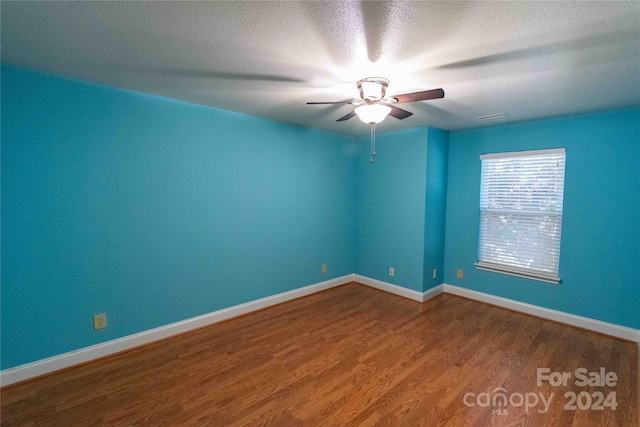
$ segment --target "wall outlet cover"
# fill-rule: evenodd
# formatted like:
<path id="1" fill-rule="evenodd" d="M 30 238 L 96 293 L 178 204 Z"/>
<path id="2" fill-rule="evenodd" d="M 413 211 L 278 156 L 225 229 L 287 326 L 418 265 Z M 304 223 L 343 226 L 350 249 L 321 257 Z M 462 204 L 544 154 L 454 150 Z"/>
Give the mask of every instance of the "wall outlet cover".
<path id="1" fill-rule="evenodd" d="M 104 314 L 100 314 L 93 317 L 93 324 L 94 330 L 98 330 L 106 328 L 106 315 Z"/>

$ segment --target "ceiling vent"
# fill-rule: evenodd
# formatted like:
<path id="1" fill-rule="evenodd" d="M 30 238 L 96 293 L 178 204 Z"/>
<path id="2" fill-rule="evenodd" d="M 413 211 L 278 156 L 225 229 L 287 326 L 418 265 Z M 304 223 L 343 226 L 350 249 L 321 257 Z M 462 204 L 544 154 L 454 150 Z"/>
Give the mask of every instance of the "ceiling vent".
<path id="1" fill-rule="evenodd" d="M 498 113 L 496 114 L 487 115 L 485 116 L 477 117 L 478 120 L 491 120 L 505 117 L 508 115 L 505 113 Z"/>

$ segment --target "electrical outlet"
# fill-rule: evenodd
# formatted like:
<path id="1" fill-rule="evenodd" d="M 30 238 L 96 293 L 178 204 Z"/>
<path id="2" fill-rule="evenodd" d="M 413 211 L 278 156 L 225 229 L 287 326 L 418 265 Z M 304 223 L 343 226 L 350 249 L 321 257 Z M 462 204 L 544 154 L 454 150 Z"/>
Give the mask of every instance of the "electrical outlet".
<path id="1" fill-rule="evenodd" d="M 322 274 L 326 274 L 327 272 L 327 267 L 326 265 L 322 265 L 321 270 Z"/>
<path id="2" fill-rule="evenodd" d="M 437 269 L 433 269 L 432 276 L 433 279 L 436 279 L 437 277 Z"/>
<path id="3" fill-rule="evenodd" d="M 457 278 L 459 279 L 463 279 L 464 275 L 463 271 L 462 269 L 458 269 L 457 272 Z"/>
<path id="4" fill-rule="evenodd" d="M 93 322 L 94 330 L 98 330 L 106 328 L 106 314 L 100 314 L 93 317 Z"/>
<path id="5" fill-rule="evenodd" d="M 390 276 L 394 276 L 395 272 L 393 267 L 390 267 L 389 270 L 389 274 Z"/>

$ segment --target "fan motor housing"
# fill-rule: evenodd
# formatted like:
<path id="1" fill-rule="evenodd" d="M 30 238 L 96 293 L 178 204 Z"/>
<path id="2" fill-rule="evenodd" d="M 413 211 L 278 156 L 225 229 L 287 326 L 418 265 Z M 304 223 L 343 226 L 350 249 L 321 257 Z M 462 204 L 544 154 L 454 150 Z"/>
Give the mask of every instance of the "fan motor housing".
<path id="1" fill-rule="evenodd" d="M 384 98 L 386 94 L 386 90 L 390 82 L 388 79 L 380 77 L 369 77 L 360 80 L 356 83 L 360 93 L 361 98 L 366 101 L 378 101 Z"/>

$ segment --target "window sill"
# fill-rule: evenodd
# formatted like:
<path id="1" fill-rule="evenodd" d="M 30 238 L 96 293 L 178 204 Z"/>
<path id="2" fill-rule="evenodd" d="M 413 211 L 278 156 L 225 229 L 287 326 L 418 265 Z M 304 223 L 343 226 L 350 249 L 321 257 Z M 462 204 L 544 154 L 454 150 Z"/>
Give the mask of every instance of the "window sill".
<path id="1" fill-rule="evenodd" d="M 560 282 L 560 278 L 540 272 L 496 264 L 484 262 L 478 262 L 474 264 L 477 269 L 487 271 L 510 275 L 523 278 L 545 282 L 554 284 L 558 284 Z"/>

